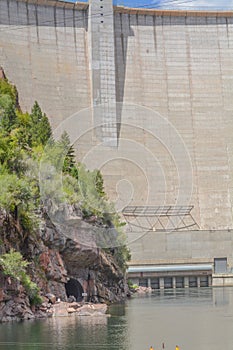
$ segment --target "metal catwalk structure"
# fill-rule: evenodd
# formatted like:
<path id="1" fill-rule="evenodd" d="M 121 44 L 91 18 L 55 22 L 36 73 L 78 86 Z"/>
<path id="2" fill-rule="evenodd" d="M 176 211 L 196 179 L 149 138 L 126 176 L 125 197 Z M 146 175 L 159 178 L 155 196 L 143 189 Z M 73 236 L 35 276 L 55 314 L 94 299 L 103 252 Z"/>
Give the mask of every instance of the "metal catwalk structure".
<path id="1" fill-rule="evenodd" d="M 181 230 L 191 230 L 189 229 L 198 230 L 199 227 L 191 213 L 193 206 L 128 206 L 123 209 L 122 213 L 128 225 L 130 231 L 133 231 L 135 229 L 140 229 L 150 231 L 163 231 L 172 230 L 176 231 Z"/>

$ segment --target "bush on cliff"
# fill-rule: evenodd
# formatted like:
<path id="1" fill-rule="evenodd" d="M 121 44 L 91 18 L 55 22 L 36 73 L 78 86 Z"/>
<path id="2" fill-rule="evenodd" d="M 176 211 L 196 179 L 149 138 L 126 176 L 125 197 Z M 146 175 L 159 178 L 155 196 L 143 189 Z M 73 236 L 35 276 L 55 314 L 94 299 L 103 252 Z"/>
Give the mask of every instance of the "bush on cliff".
<path id="1" fill-rule="evenodd" d="M 30 263 L 25 260 L 24 260 L 20 252 L 15 251 L 12 249 L 9 251 L 11 252 L 1 255 L 0 260 L 0 265 L 5 275 L 18 280 L 23 286 L 29 298 L 31 305 L 36 305 L 41 304 L 42 300 L 39 294 L 39 289 L 37 285 L 33 282 L 31 280 L 30 276 L 26 273 L 26 269 L 29 264 Z"/>
<path id="2" fill-rule="evenodd" d="M 59 202 L 64 203 L 77 204 L 83 213 L 84 218 L 96 217 L 107 227 L 115 227 L 118 233 L 116 248 L 108 250 L 115 258 L 119 265 L 124 268 L 130 254 L 124 243 L 124 235 L 122 229 L 122 224 L 112 205 L 108 201 L 104 190 L 103 179 L 99 170 L 89 171 L 82 165 L 76 163 L 74 150 L 70 142 L 68 134 L 64 133 L 59 141 L 54 141 L 51 136 L 52 134 L 49 122 L 45 114 L 44 115 L 36 101 L 30 113 L 24 113 L 19 109 L 16 89 L 10 85 L 6 79 L 1 79 L 0 84 L 0 208 L 4 209 L 7 215 L 13 216 L 24 233 L 24 239 L 34 231 L 35 235 L 41 218 L 42 206 L 38 177 L 41 158 L 52 160 L 52 168 L 48 168 L 48 177 L 59 168 L 62 172 L 62 188 L 56 188 L 56 180 L 53 186 L 46 188 L 48 197 L 56 192 Z"/>

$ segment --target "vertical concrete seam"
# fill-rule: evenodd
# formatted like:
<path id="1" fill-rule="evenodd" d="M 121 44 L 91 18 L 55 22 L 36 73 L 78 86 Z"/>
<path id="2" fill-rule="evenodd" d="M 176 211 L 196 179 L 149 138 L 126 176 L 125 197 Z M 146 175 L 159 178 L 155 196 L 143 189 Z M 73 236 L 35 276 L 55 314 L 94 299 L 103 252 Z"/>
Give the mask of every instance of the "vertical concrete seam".
<path id="1" fill-rule="evenodd" d="M 38 14 L 38 6 L 39 5 L 35 4 L 35 13 L 36 25 L 37 39 L 38 44 L 40 42 L 39 37 L 39 29 Z"/>
<path id="2" fill-rule="evenodd" d="M 16 7 L 17 5 L 17 15 L 19 21 L 19 3 L 18 1 Z"/>
<path id="3" fill-rule="evenodd" d="M 167 105 L 167 115 L 170 110 L 169 106 L 168 91 L 168 76 L 167 69 L 166 56 L 166 52 L 164 42 L 165 42 L 164 33 L 164 17 L 162 14 L 161 19 L 162 32 L 163 48 L 163 63 L 165 74 L 166 91 Z M 168 116 L 169 115 L 165 116 L 168 117 Z"/>
<path id="4" fill-rule="evenodd" d="M 90 86 L 89 94 L 91 111 L 92 121 L 92 125 L 94 125 L 94 114 L 93 109 L 94 99 L 93 88 L 92 69 L 92 40 L 91 29 L 92 31 L 91 24 L 91 4 L 89 4 L 89 7 L 87 11 L 87 30 L 85 34 L 87 44 L 86 47 L 86 51 L 88 60 L 87 62 L 88 64 L 86 65 L 88 70 L 89 82 L 89 88 Z M 94 128 L 92 128 L 92 141 L 94 138 Z"/>
<path id="5" fill-rule="evenodd" d="M 124 65 L 126 64 L 125 59 L 126 59 L 125 55 L 124 44 L 124 36 L 123 31 L 122 18 L 122 14 L 120 14 L 120 18 L 121 32 L 120 36 L 121 40 L 122 55 L 123 59 L 123 63 Z"/>
<path id="6" fill-rule="evenodd" d="M 228 142 L 228 138 L 224 138 L 225 144 L 226 153 L 227 157 L 227 161 L 228 173 L 229 174 L 227 190 L 229 198 L 229 201 L 231 205 L 230 216 L 231 214 L 231 224 L 233 221 L 233 210 L 232 212 L 233 204 L 233 199 L 231 195 L 230 182 L 230 178 L 233 176 L 231 172 L 230 159 L 230 154 L 233 152 L 229 150 Z M 221 92 L 222 106 L 223 110 L 225 109 L 224 92 L 223 72 L 222 66 L 222 62 L 221 49 L 219 41 L 219 26 L 217 22 L 217 17 L 216 19 L 217 34 L 218 40 L 218 48 L 219 66 L 220 70 L 221 88 Z M 226 28 L 228 43 L 228 49 L 229 47 L 229 42 L 228 23 L 228 19 L 226 16 Z M 222 117 L 224 122 L 224 114 Z"/>
<path id="7" fill-rule="evenodd" d="M 199 189 L 199 183 L 198 172 L 196 149 L 196 134 L 194 122 L 195 122 L 194 118 L 193 109 L 193 84 L 192 80 L 191 55 L 190 43 L 189 28 L 187 22 L 187 15 L 185 18 L 186 32 L 185 36 L 186 44 L 186 52 L 188 63 L 187 61 L 188 71 L 188 81 L 189 87 L 190 101 L 190 105 L 191 111 L 190 109 L 191 118 L 192 132 L 193 154 L 192 167 L 195 167 L 194 178 L 196 182 L 196 200 L 198 204 L 198 207 L 194 209 L 196 209 L 198 213 L 198 217 L 200 221 L 201 222 L 197 223 L 200 228 L 202 227 L 201 216 L 200 208 Z"/>
<path id="8" fill-rule="evenodd" d="M 58 41 L 57 26 L 56 11 L 57 10 L 56 6 L 53 7 L 54 11 L 53 10 L 54 14 L 54 27 L 55 33 L 56 43 L 56 47 L 58 45 Z"/>
<path id="9" fill-rule="evenodd" d="M 31 55 L 32 57 L 31 50 L 31 29 L 29 17 L 29 10 L 28 6 L 29 6 L 28 2 L 25 3 L 26 10 L 27 26 L 27 32 L 28 42 L 27 46 L 28 50 L 29 62 L 30 71 L 32 82 L 33 80 L 32 63 L 32 59 Z"/>
<path id="10" fill-rule="evenodd" d="M 8 16 L 8 20 L 9 26 L 11 24 L 10 21 L 10 2 L 9 4 L 10 0 L 7 0 L 7 6 Z"/>
<path id="11" fill-rule="evenodd" d="M 226 30 L 227 36 L 228 48 L 230 48 L 229 32 L 229 28 L 228 17 L 226 17 Z"/>
<path id="12" fill-rule="evenodd" d="M 85 68 L 86 66 L 86 76 L 88 81 L 89 95 L 89 106 L 93 107 L 92 104 L 92 75 L 90 67 L 91 65 L 90 61 L 91 57 L 91 51 L 90 53 L 88 42 L 91 39 L 88 39 L 89 32 L 88 27 L 88 10 L 84 11 L 82 11 L 83 20 L 83 24 L 85 29 L 83 32 L 84 40 L 84 46 L 86 62 Z"/>
<path id="13" fill-rule="evenodd" d="M 76 29 L 75 13 L 75 6 L 73 6 L 72 12 L 73 16 L 72 21 L 73 19 L 73 36 L 74 40 L 75 52 L 75 58 L 76 64 L 78 63 L 77 50 L 77 44 Z M 87 38 L 84 38 L 84 42 L 86 39 Z"/>
<path id="14" fill-rule="evenodd" d="M 153 32 L 154 36 L 153 34 L 154 38 L 154 48 L 156 55 L 157 53 L 157 39 L 156 24 L 156 16 L 153 16 Z"/>
<path id="15" fill-rule="evenodd" d="M 64 5 L 63 10 L 63 25 L 65 36 L 65 40 L 66 38 L 66 32 L 67 34 L 66 25 L 66 10 Z"/>

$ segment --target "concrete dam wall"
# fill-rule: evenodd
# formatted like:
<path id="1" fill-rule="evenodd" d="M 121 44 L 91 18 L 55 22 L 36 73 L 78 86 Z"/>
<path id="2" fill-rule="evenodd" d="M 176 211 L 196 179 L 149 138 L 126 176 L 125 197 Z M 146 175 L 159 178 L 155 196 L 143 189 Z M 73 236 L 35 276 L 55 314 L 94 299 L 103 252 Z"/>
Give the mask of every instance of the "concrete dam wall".
<path id="1" fill-rule="evenodd" d="M 121 99 L 152 108 L 173 124 L 184 141 L 191 159 L 193 175 L 193 191 L 190 203 L 194 205 L 193 214 L 201 229 L 232 228 L 232 194 L 233 155 L 231 151 L 232 147 L 233 123 L 232 117 L 233 103 L 232 95 L 233 91 L 233 17 L 212 17 L 208 14 L 195 14 L 189 13 L 178 16 L 163 14 L 158 16 L 156 12 L 140 14 L 140 9 L 137 14 L 120 10 L 115 15 L 115 26 L 117 81 L 117 91 Z M 178 183 L 172 163 L 163 153 L 160 146 L 153 144 L 157 151 L 159 163 L 166 170 L 167 192 L 166 203 L 173 203 Z M 150 147 L 150 140 L 144 142 Z M 169 142 L 173 143 L 171 134 Z M 145 117 L 144 126 L 147 123 Z M 158 170 L 154 172 L 159 174 Z"/>
<path id="2" fill-rule="evenodd" d="M 133 260 L 129 265 L 128 276 L 133 283 L 144 286 L 150 286 L 154 289 L 194 287 L 221 286 L 233 285 L 233 231 L 193 231 L 186 232 L 150 232 L 139 239 L 132 242 L 130 247 L 133 253 Z"/>
<path id="3" fill-rule="evenodd" d="M 192 215 L 197 226 L 202 230 L 233 229 L 232 207 L 233 195 L 233 98 L 233 13 L 156 11 L 113 7 L 109 0 L 94 0 L 87 4 L 72 4 L 59 1 L 39 0 L 0 0 L 0 63 L 10 81 L 18 87 L 21 108 L 29 110 L 36 99 L 50 119 L 54 129 L 70 116 L 86 108 L 93 108 L 88 115 L 82 112 L 65 126 L 78 150 L 78 158 L 84 161 L 91 168 L 100 167 L 106 180 L 106 189 L 120 210 L 127 205 L 166 205 L 193 206 Z M 73 129 L 82 130 L 82 135 L 76 140 Z"/>
<path id="4" fill-rule="evenodd" d="M 80 109 L 87 107 L 90 103 L 90 80 L 88 68 L 87 20 L 86 15 L 86 6 L 75 6 L 68 3 L 54 6 L 55 2 L 49 1 L 45 2 L 21 1 L 5 1 L 0 1 L 0 62 L 8 77 L 17 87 L 19 94 L 20 104 L 24 110 L 30 110 L 36 99 L 48 115 L 54 127 L 58 125 L 60 121 Z"/>

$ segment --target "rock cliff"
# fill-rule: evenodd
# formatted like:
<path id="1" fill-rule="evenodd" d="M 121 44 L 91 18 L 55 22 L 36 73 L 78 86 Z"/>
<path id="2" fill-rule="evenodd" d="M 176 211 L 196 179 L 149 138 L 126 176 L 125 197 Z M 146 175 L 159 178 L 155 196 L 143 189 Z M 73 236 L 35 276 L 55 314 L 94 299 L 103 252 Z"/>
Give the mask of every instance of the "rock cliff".
<path id="1" fill-rule="evenodd" d="M 0 216 L 1 237 L 0 252 L 2 255 L 11 248 L 21 252 L 24 258 L 29 261 L 28 272 L 32 280 L 37 283 L 44 302 L 41 306 L 31 306 L 26 292 L 24 288 L 16 279 L 5 276 L 0 270 L 0 321 L 4 321 L 28 319 L 39 317 L 45 317 L 51 315 L 48 307 L 44 307 L 45 303 L 49 302 L 49 295 L 54 295 L 56 300 L 64 301 L 77 300 L 88 301 L 96 303 L 109 303 L 119 301 L 125 298 L 127 292 L 125 283 L 124 274 L 114 260 L 112 255 L 97 247 L 94 237 L 91 242 L 89 237 L 89 243 L 84 244 L 83 235 L 93 234 L 96 229 L 95 225 L 88 223 L 81 219 L 76 225 L 72 225 L 72 236 L 67 234 L 67 230 L 64 226 L 65 234 L 61 225 L 58 229 L 51 221 L 48 216 L 44 215 L 43 224 L 36 234 L 30 235 L 25 235 L 12 217 L 1 211 Z M 108 229 L 102 228 L 103 231 Z"/>
<path id="2" fill-rule="evenodd" d="M 3 71 L 0 67 L 0 213 L 0 321 L 27 319 L 51 315 L 56 308 L 50 306 L 57 302 L 72 302 L 111 303 L 125 298 L 125 288 L 124 269 L 129 254 L 122 238 L 121 223 L 117 213 L 112 213 L 112 208 L 104 191 L 103 180 L 99 170 L 92 171 L 86 170 L 82 164 L 76 162 L 75 152 L 70 142 L 68 133 L 64 132 L 59 140 L 53 140 L 52 131 L 49 121 L 36 101 L 30 113 L 24 113 L 19 109 L 17 88 L 10 84 Z M 62 186 L 55 181 L 62 172 Z"/>

